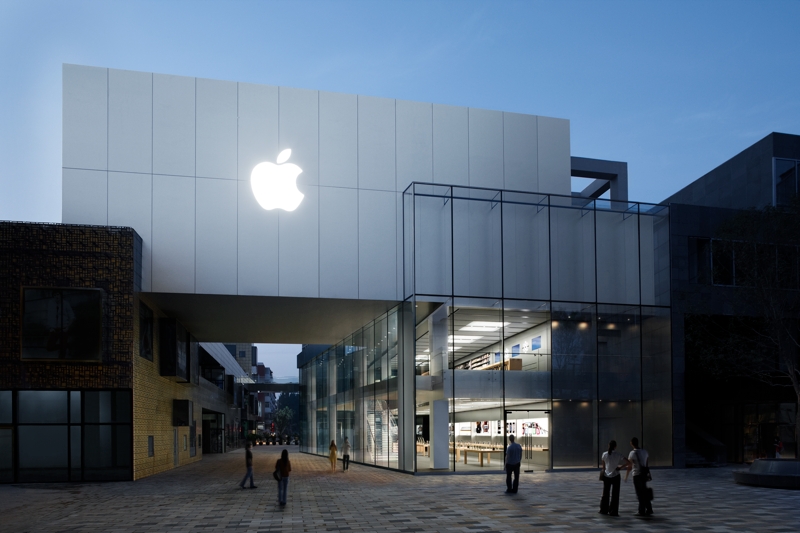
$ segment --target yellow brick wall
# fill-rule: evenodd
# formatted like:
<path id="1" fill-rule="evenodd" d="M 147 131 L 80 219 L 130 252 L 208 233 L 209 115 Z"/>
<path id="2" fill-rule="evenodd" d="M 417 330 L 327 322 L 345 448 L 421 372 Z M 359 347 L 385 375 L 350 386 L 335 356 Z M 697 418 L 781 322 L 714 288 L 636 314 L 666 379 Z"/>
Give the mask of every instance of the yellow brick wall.
<path id="1" fill-rule="evenodd" d="M 177 383 L 159 375 L 158 317 L 163 316 L 158 309 L 143 298 L 144 303 L 154 311 L 154 358 L 152 362 L 139 355 L 139 298 L 135 304 L 133 373 L 133 434 L 134 462 L 133 475 L 135 480 L 162 472 L 174 468 L 173 432 L 172 419 L 173 399 L 187 399 L 193 401 L 193 414 L 198 433 L 202 433 L 202 409 L 194 397 L 198 387 L 190 384 Z M 196 456 L 190 458 L 189 427 L 178 427 L 178 453 L 180 466 L 198 461 L 202 458 L 202 449 L 198 445 Z M 148 436 L 154 436 L 154 457 L 148 457 Z M 184 437 L 188 442 L 184 451 Z"/>

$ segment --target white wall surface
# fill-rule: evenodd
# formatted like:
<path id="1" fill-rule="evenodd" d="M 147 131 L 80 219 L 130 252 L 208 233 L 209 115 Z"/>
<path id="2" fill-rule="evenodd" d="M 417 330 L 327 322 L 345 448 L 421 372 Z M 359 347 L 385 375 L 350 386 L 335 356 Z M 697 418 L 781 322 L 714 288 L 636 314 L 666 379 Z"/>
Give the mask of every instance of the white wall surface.
<path id="1" fill-rule="evenodd" d="M 63 223 L 129 225 L 141 235 L 144 245 L 143 289 L 160 292 L 380 299 L 402 299 L 402 191 L 413 181 L 570 194 L 569 122 L 561 119 L 373 97 L 72 65 L 63 65 Z M 264 211 L 254 199 L 249 181 L 251 169 L 260 162 L 273 161 L 284 148 L 292 148 L 291 162 L 302 168 L 297 185 L 305 197 L 296 211 Z M 417 257 L 418 267 L 427 261 Z"/>

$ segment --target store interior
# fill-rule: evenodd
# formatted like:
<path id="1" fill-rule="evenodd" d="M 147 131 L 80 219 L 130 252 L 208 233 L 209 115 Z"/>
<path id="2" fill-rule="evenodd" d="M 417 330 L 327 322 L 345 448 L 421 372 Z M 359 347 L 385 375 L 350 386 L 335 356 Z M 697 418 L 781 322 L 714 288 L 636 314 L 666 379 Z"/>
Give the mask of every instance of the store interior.
<path id="1" fill-rule="evenodd" d="M 522 471 L 540 471 L 550 468 L 550 433 L 551 429 L 549 376 L 550 362 L 550 316 L 546 304 L 526 302 L 517 308 L 507 308 L 442 305 L 418 323 L 416 345 L 417 382 L 415 427 L 417 472 L 502 470 L 508 438 L 512 434 L 523 448 Z"/>

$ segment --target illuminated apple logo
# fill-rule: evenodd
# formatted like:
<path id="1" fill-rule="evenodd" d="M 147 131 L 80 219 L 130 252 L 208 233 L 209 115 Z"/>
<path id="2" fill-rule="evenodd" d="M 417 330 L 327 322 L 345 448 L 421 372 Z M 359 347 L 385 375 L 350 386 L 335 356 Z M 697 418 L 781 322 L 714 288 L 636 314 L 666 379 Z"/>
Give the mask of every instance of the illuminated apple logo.
<path id="1" fill-rule="evenodd" d="M 295 211 L 305 196 L 296 188 L 296 178 L 303 170 L 293 163 L 283 164 L 291 157 L 291 149 L 285 149 L 279 153 L 276 164 L 269 162 L 262 162 L 255 166 L 251 173 L 251 186 L 255 197 L 261 207 L 267 210 L 278 208 L 288 211 Z"/>

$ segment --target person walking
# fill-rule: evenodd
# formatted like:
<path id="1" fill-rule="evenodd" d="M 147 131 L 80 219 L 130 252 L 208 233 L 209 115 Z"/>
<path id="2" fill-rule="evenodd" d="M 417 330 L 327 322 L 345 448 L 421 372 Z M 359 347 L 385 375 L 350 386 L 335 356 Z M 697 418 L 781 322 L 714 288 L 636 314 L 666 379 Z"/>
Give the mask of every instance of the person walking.
<path id="1" fill-rule="evenodd" d="M 329 458 L 331 465 L 331 472 L 335 474 L 335 469 L 337 457 L 337 452 L 338 450 L 334 440 L 332 440 L 329 447 Z"/>
<path id="2" fill-rule="evenodd" d="M 774 450 L 775 458 L 777 459 L 781 459 L 781 454 L 783 450 L 784 446 L 781 440 L 778 436 L 776 436 L 774 442 Z"/>
<path id="3" fill-rule="evenodd" d="M 522 448 L 517 442 L 516 444 L 514 435 L 509 435 L 509 439 L 510 443 L 506 449 L 505 468 L 507 476 L 506 479 L 507 488 L 506 493 L 518 493 L 519 478 L 522 455 Z M 513 475 L 513 485 L 512 482 L 512 473 Z"/>
<path id="4" fill-rule="evenodd" d="M 625 479 L 627 481 L 629 472 L 633 471 L 633 478 L 635 490 L 639 504 L 638 505 L 638 511 L 635 516 L 648 516 L 653 514 L 649 491 L 647 485 L 647 475 L 645 471 L 648 467 L 649 456 L 646 450 L 639 448 L 639 442 L 637 437 L 633 437 L 630 442 L 633 449 L 628 456 L 628 460 L 629 464 Z"/>
<path id="5" fill-rule="evenodd" d="M 349 465 L 350 453 L 351 447 L 347 436 L 345 438 L 342 451 L 343 451 L 343 472 L 349 469 Z"/>
<path id="6" fill-rule="evenodd" d="M 629 461 L 623 457 L 621 453 L 616 450 L 617 444 L 615 440 L 610 440 L 607 451 L 602 454 L 601 461 L 603 464 L 602 478 L 603 482 L 603 492 L 601 497 L 600 510 L 598 513 L 611 516 L 619 516 L 620 469 L 628 466 Z"/>
<path id="7" fill-rule="evenodd" d="M 280 478 L 278 481 L 278 497 L 279 505 L 283 506 L 286 505 L 287 497 L 289 476 L 291 471 L 291 464 L 289 459 L 287 450 L 283 449 L 280 459 L 278 459 L 275 466 L 275 470 L 279 472 Z"/>
<path id="8" fill-rule="evenodd" d="M 251 444 L 249 441 L 246 445 L 246 467 L 247 471 L 243 479 L 239 485 L 241 489 L 245 489 L 244 485 L 249 477 L 250 483 L 249 488 L 253 489 L 258 487 L 254 484 L 253 469 L 253 457 L 251 449 Z"/>

